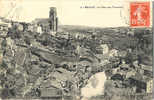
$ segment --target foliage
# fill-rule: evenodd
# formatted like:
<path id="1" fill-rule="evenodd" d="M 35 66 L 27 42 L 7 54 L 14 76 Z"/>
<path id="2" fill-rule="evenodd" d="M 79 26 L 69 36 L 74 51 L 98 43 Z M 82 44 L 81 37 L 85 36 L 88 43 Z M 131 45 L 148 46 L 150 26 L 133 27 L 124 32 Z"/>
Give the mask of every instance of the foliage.
<path id="1" fill-rule="evenodd" d="M 0 67 L 4 68 L 8 68 L 8 67 L 5 61 L 2 61 L 1 65 L 0 66 Z"/>

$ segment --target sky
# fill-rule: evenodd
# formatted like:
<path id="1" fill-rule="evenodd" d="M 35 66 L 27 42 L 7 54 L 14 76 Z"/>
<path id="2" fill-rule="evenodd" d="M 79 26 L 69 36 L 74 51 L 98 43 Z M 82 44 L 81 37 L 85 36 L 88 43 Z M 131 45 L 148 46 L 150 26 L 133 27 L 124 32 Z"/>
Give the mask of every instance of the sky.
<path id="1" fill-rule="evenodd" d="M 36 18 L 48 18 L 49 14 L 49 7 L 55 7 L 57 8 L 57 12 L 60 24 L 67 25 L 82 25 L 87 26 L 106 27 L 111 27 L 128 26 L 129 18 L 129 8 L 128 4 L 129 4 L 127 0 L 122 0 L 118 1 L 112 0 L 0 0 L 0 10 L 0 16 L 6 17 L 9 19 L 13 19 L 13 20 L 30 22 Z M 99 7 L 106 7 L 104 8 L 84 8 L 85 6 Z M 112 8 L 107 8 L 107 7 L 111 7 Z M 114 8 L 117 7 L 119 8 Z"/>

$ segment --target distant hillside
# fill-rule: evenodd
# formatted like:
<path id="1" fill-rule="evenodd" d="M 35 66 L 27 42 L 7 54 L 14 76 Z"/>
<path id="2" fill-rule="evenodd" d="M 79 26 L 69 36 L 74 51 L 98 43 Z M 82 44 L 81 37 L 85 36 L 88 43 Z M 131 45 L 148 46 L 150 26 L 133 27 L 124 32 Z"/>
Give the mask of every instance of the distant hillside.
<path id="1" fill-rule="evenodd" d="M 62 30 L 69 32 L 69 31 L 74 32 L 83 32 L 92 31 L 97 30 L 95 31 L 105 30 L 118 29 L 128 29 L 128 27 L 106 27 L 108 28 L 96 27 L 85 26 L 75 25 L 61 25 L 60 24 L 59 29 Z"/>
<path id="2" fill-rule="evenodd" d="M 104 28 L 96 27 L 78 26 L 67 25 L 63 25 L 59 28 L 64 32 L 69 32 L 73 34 L 78 33 L 80 33 L 95 32 L 93 31 L 97 32 L 97 40 L 102 40 L 108 42 L 109 40 L 111 44 L 112 42 L 112 48 L 120 50 L 124 50 L 125 52 L 128 48 L 132 48 L 134 51 L 132 54 L 136 54 L 136 52 L 139 54 L 141 53 L 142 55 L 141 59 L 142 57 L 143 61 L 142 62 L 149 65 L 152 65 L 152 62 L 150 58 L 152 58 L 152 32 L 151 28 L 132 28 L 134 32 L 134 36 L 128 36 L 127 33 L 131 28 L 129 27 L 116 27 Z M 139 49 L 136 49 L 137 47 Z M 138 50 L 136 51 L 134 50 Z"/>
<path id="3" fill-rule="evenodd" d="M 59 29 L 61 29 L 67 31 L 90 31 L 97 30 L 98 31 L 103 30 L 107 30 L 118 29 L 125 30 L 131 28 L 129 27 L 103 27 L 105 28 L 101 27 L 92 27 L 88 26 L 74 25 L 59 25 Z M 139 30 L 142 29 L 141 30 L 146 28 L 141 28 L 140 29 L 136 29 Z M 133 29 L 135 29 L 134 27 Z"/>

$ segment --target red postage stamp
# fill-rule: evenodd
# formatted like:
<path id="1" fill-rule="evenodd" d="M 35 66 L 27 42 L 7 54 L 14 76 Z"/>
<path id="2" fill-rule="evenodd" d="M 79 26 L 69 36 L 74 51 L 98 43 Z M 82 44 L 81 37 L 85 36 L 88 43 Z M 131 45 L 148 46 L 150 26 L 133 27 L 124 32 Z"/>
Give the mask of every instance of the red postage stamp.
<path id="1" fill-rule="evenodd" d="M 150 2 L 131 2 L 130 5 L 130 26 L 133 27 L 149 27 L 150 25 Z"/>

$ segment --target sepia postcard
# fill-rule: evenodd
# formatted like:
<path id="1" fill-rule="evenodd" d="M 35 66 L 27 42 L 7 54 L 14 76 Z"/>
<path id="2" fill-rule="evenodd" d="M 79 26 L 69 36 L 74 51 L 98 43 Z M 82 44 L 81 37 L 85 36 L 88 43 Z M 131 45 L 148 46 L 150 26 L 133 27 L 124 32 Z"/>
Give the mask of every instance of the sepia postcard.
<path id="1" fill-rule="evenodd" d="M 0 0 L 0 100 L 154 100 L 153 87 L 153 51 L 154 13 L 154 2 L 151 0 Z"/>

